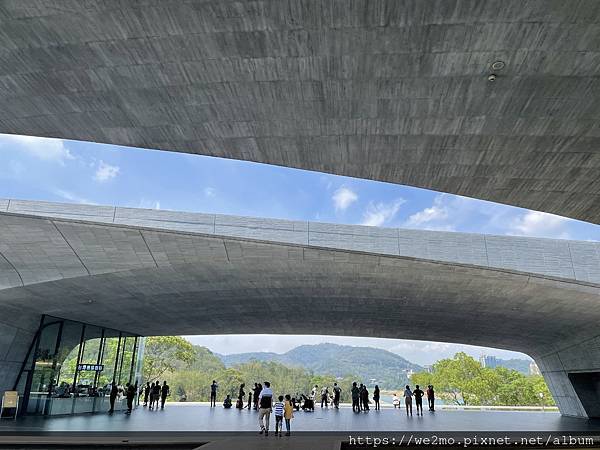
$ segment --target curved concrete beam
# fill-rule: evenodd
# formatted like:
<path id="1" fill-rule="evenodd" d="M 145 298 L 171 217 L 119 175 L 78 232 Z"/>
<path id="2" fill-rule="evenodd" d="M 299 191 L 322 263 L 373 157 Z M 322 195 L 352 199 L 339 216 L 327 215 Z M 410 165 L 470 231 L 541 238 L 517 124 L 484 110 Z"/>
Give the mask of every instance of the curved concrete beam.
<path id="1" fill-rule="evenodd" d="M 25 287 L 16 282 L 0 291 L 0 336 L 24 348 L 23 339 L 34 331 L 41 313 L 93 323 L 143 335 L 247 333 L 326 334 L 418 339 L 490 346 L 523 351 L 536 358 L 564 414 L 583 416 L 587 415 L 566 375 L 569 371 L 600 370 L 600 340 L 597 327 L 600 317 L 599 243 L 379 228 L 214 215 L 10 200 L 7 212 L 0 213 L 0 250 L 22 276 Z M 18 363 L 7 358 L 0 369 L 15 371 Z"/>
<path id="2" fill-rule="evenodd" d="M 584 2 L 575 7 L 532 0 L 434 2 L 411 0 L 399 4 L 392 0 L 361 1 L 354 7 L 326 0 L 306 2 L 260 0 L 248 8 L 223 0 L 154 3 L 70 2 L 68 8 L 25 0 L 3 3 L 0 9 L 0 132 L 73 139 L 225 157 L 411 185 L 554 213 L 595 223 L 600 223 L 600 154 L 598 66 L 599 10 Z M 491 64 L 498 59 L 506 63 L 494 83 L 487 82 Z"/>
<path id="3" fill-rule="evenodd" d="M 179 246 L 153 248 L 157 229 L 181 234 L 181 239 L 191 233 L 211 236 L 363 252 L 479 266 L 600 284 L 600 242 L 576 241 L 536 238 L 359 226 L 184 212 L 15 200 L 3 200 L 7 207 L 6 214 L 0 214 L 0 250 L 16 269 L 26 274 L 25 284 L 84 275 L 86 271 L 96 274 L 148 267 L 194 262 L 207 256 L 206 250 L 215 258 L 215 249 L 185 251 Z M 29 268 L 33 261 L 38 270 Z M 224 248 L 217 245 L 218 252 Z"/>

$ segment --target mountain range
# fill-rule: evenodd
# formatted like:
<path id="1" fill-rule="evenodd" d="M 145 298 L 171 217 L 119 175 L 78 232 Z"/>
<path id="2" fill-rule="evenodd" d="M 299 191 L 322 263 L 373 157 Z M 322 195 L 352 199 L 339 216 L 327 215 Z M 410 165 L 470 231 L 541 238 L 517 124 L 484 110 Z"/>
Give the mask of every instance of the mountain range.
<path id="1" fill-rule="evenodd" d="M 282 354 L 267 352 L 258 352 L 223 355 L 216 354 L 227 367 L 245 363 L 253 360 L 262 361 L 274 361 L 290 366 L 296 366 L 304 368 L 318 374 L 327 374 L 339 377 L 351 375 L 362 381 L 371 381 L 377 383 L 384 389 L 388 388 L 393 389 L 408 383 L 408 373 L 424 370 L 421 366 L 417 365 L 394 353 L 381 349 L 366 347 L 358 347 L 324 343 L 315 345 L 302 345 Z"/>
<path id="2" fill-rule="evenodd" d="M 369 347 L 359 347 L 326 343 L 314 345 L 301 345 L 281 354 L 272 352 L 254 352 L 224 355 L 214 353 L 226 367 L 230 367 L 248 362 L 253 360 L 265 362 L 274 361 L 290 366 L 302 367 L 316 374 L 328 374 L 338 377 L 355 376 L 357 380 L 368 381 L 374 380 L 373 384 L 378 383 L 382 389 L 395 389 L 409 382 L 408 377 L 410 373 L 425 370 L 422 366 L 411 362 L 397 354 L 381 349 Z M 504 359 L 496 358 L 497 365 L 516 370 L 525 374 L 529 373 L 529 360 L 521 359 Z"/>

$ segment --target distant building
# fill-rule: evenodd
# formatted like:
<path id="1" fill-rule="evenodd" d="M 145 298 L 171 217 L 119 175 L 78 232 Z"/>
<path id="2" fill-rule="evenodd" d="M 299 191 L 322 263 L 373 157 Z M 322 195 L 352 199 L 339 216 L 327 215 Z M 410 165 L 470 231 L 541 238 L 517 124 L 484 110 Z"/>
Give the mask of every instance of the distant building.
<path id="1" fill-rule="evenodd" d="M 431 365 L 424 365 L 423 367 L 426 372 L 431 373 L 433 372 L 433 366 Z"/>
<path id="2" fill-rule="evenodd" d="M 480 363 L 483 368 L 494 368 L 498 366 L 498 360 L 495 356 L 485 355 L 481 355 L 480 359 Z"/>
<path id="3" fill-rule="evenodd" d="M 541 375 L 541 373 L 539 368 L 537 364 L 533 361 L 531 361 L 529 365 L 529 374 L 532 375 Z"/>

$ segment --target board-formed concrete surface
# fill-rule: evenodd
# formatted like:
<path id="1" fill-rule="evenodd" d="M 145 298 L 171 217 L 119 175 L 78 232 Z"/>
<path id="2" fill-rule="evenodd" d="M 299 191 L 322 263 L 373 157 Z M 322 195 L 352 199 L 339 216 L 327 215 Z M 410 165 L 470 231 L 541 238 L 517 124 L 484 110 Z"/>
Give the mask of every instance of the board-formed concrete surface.
<path id="1" fill-rule="evenodd" d="M 600 223 L 600 84 L 600 5 L 594 0 L 552 1 L 526 0 L 373 0 L 333 1 L 261 0 L 250 2 L 223 0 L 130 1 L 108 0 L 3 0 L 0 5 L 0 132 L 83 140 L 226 157 L 412 185 L 515 205 Z M 494 83 L 486 80 L 495 61 L 505 62 Z"/>
<path id="2" fill-rule="evenodd" d="M 600 370 L 600 299 L 600 243 L 382 228 L 111 207 L 10 200 L 0 200 L 0 281 L 0 390 L 11 387 L 43 313 L 145 335 L 263 333 L 352 335 L 454 342 L 519 350 L 535 357 L 563 414 L 586 416 L 567 373 Z"/>

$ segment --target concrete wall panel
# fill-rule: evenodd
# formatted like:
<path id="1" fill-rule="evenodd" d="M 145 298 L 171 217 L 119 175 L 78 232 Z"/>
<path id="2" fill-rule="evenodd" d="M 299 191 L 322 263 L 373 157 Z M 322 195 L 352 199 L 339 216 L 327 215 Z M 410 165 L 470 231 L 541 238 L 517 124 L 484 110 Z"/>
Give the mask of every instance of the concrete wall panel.
<path id="1" fill-rule="evenodd" d="M 301 221 L 293 221 L 270 219 L 252 218 L 233 216 L 216 215 L 214 233 L 218 235 L 251 239 L 264 240 L 304 245 L 308 243 L 307 226 L 307 222 Z"/>
<path id="2" fill-rule="evenodd" d="M 369 227 L 354 225 L 341 225 L 311 222 L 309 226 L 310 230 L 309 237 L 309 245 L 324 247 L 345 249 L 349 250 L 369 252 L 392 255 L 398 255 L 398 245 L 397 230 L 390 228 Z"/>
<path id="3" fill-rule="evenodd" d="M 504 268 L 565 278 L 575 278 L 567 241 L 544 239 L 535 239 L 511 236 L 486 236 L 489 265 L 493 267 Z"/>
<path id="4" fill-rule="evenodd" d="M 574 272 L 576 279 L 583 281 L 593 282 L 597 283 L 600 282 L 600 243 L 595 243 L 575 241 L 569 241 L 569 247 L 572 258 Z"/>
<path id="5" fill-rule="evenodd" d="M 133 226 L 174 230 L 179 231 L 207 234 L 214 234 L 214 224 L 215 216 L 211 214 L 188 213 L 159 210 L 124 208 L 118 207 L 116 211 L 114 223 Z"/>
<path id="6" fill-rule="evenodd" d="M 11 200 L 8 212 L 18 214 L 38 215 L 47 217 L 71 219 L 74 220 L 85 220 L 104 223 L 112 223 L 114 214 L 114 207 L 108 206 L 101 206 L 82 204 L 68 204 L 34 201 Z"/>
<path id="7" fill-rule="evenodd" d="M 463 233 L 437 232 L 419 230 L 399 229 L 398 232 L 400 255 L 441 261 L 454 262 L 484 266 L 488 265 L 484 236 L 480 235 Z"/>

